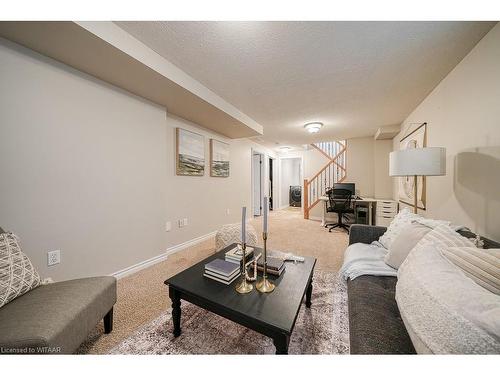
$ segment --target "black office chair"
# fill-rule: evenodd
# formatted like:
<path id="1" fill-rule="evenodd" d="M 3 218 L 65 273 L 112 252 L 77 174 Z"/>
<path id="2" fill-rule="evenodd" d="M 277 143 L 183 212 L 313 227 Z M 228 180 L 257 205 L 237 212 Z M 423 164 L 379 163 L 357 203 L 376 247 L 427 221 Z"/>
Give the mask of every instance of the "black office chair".
<path id="1" fill-rule="evenodd" d="M 351 191 L 346 189 L 334 189 L 336 188 L 328 190 L 328 197 L 329 199 L 327 207 L 327 212 L 332 212 L 337 213 L 338 217 L 337 223 L 324 225 L 326 227 L 330 227 L 329 232 L 333 229 L 338 227 L 345 229 L 349 234 L 349 225 L 343 222 L 343 218 L 345 214 L 354 213 L 354 210 L 351 203 L 352 195 Z"/>

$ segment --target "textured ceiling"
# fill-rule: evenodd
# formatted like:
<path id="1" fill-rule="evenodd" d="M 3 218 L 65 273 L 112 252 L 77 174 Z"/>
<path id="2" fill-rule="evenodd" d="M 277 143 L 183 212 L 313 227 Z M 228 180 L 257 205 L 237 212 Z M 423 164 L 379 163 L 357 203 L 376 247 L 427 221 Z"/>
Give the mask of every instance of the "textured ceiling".
<path id="1" fill-rule="evenodd" d="M 373 135 L 379 126 L 399 124 L 460 61 L 493 26 L 494 22 L 162 22 L 116 22 L 122 28 L 264 126 L 264 136 L 261 142 L 295 145 L 329 139 Z M 308 134 L 303 128 L 304 123 L 320 120 L 325 125 L 317 135 Z"/>

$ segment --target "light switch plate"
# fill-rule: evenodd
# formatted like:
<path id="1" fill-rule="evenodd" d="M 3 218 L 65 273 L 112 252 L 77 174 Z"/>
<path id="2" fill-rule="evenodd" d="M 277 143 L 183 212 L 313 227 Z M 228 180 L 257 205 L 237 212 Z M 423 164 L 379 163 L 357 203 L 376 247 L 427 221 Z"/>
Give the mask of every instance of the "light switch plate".
<path id="1" fill-rule="evenodd" d="M 171 222 L 169 221 L 167 221 L 165 227 L 166 232 L 167 232 L 171 231 L 172 227 L 171 229 Z"/>
<path id="2" fill-rule="evenodd" d="M 185 218 L 183 220 L 183 226 L 187 226 L 188 224 L 188 220 L 189 219 Z"/>

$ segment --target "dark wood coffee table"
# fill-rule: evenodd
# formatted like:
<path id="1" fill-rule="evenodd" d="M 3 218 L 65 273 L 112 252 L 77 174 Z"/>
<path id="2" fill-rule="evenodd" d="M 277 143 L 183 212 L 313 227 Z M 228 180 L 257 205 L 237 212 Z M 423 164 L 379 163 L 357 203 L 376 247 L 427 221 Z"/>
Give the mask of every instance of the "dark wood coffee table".
<path id="1" fill-rule="evenodd" d="M 307 308 L 311 306 L 311 300 L 313 276 L 316 259 L 311 257 L 305 257 L 305 261 L 301 263 L 286 262 L 286 269 L 280 277 L 268 276 L 276 285 L 276 289 L 272 293 L 266 294 L 258 292 L 255 288 L 251 293 L 240 295 L 234 290 L 240 278 L 228 286 L 203 276 L 204 265 L 214 259 L 219 258 L 224 259 L 224 254 L 236 244 L 233 244 L 172 277 L 164 282 L 169 286 L 169 296 L 172 301 L 172 313 L 174 328 L 173 333 L 176 338 L 181 334 L 181 299 L 187 301 L 273 339 L 277 354 L 287 354 L 289 341 L 305 294 L 306 299 L 305 303 Z"/>

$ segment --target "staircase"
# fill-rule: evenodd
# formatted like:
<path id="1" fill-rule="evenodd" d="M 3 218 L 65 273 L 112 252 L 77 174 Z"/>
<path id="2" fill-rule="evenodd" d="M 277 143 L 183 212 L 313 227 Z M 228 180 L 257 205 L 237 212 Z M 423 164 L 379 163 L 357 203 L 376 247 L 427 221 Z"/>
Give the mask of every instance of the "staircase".
<path id="1" fill-rule="evenodd" d="M 304 219 L 309 219 L 310 210 L 320 201 L 319 198 L 323 195 L 325 195 L 327 190 L 332 187 L 334 183 L 341 182 L 346 178 L 346 153 L 347 145 L 345 140 L 340 141 L 313 143 L 310 146 L 325 156 L 328 160 L 327 164 L 310 179 L 305 179 L 303 188 L 304 202 Z"/>

